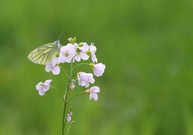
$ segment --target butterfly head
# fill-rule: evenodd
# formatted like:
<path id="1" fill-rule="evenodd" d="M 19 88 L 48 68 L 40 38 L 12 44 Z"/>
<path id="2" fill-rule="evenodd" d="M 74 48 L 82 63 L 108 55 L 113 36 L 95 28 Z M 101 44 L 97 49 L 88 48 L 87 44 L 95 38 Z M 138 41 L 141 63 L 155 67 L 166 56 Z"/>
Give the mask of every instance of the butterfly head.
<path id="1" fill-rule="evenodd" d="M 55 43 L 57 47 L 58 47 L 62 46 L 60 44 L 60 40 L 56 40 Z"/>

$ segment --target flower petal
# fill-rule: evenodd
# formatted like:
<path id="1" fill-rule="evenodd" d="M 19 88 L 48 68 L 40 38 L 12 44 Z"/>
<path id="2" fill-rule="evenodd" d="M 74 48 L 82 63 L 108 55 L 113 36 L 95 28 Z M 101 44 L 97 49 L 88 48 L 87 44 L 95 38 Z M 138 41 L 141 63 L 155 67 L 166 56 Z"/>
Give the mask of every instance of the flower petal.
<path id="1" fill-rule="evenodd" d="M 82 52 L 81 57 L 83 60 L 88 60 L 89 57 L 90 56 L 85 53 L 83 53 Z"/>
<path id="2" fill-rule="evenodd" d="M 95 53 L 91 54 L 91 56 L 93 63 L 97 63 L 98 61 L 98 59 L 97 59 L 95 54 L 93 54 Z"/>
<path id="3" fill-rule="evenodd" d="M 50 62 L 49 64 L 47 64 L 45 68 L 46 72 L 50 72 L 51 71 L 53 66 L 52 65 Z"/>
<path id="4" fill-rule="evenodd" d="M 98 86 L 94 86 L 89 89 L 92 89 L 95 93 L 99 93 L 100 92 L 100 88 Z"/>
<path id="5" fill-rule="evenodd" d="M 52 73 L 55 75 L 58 75 L 60 73 L 60 69 L 59 66 L 55 66 L 53 70 L 52 69 Z"/>
<path id="6" fill-rule="evenodd" d="M 85 86 L 86 88 L 89 87 L 89 83 L 94 83 L 95 81 L 93 77 L 93 74 L 90 73 L 80 72 L 77 74 L 78 84 L 81 86 Z"/>
<path id="7" fill-rule="evenodd" d="M 39 92 L 38 90 L 38 92 L 40 96 L 44 96 L 45 94 L 45 92 L 40 90 Z"/>
<path id="8" fill-rule="evenodd" d="M 42 90 L 43 82 L 39 82 L 36 86 L 36 90 Z"/>
<path id="9" fill-rule="evenodd" d="M 47 85 L 51 83 L 52 81 L 52 79 L 48 79 L 50 80 L 46 80 L 44 83 L 44 85 Z"/>
<path id="10" fill-rule="evenodd" d="M 100 63 L 96 64 L 95 63 L 93 70 L 93 71 L 96 77 L 97 76 L 98 77 L 103 75 L 104 71 L 106 67 L 104 64 Z"/>
<path id="11" fill-rule="evenodd" d="M 92 96 L 95 101 L 99 100 L 98 99 L 98 95 L 96 93 L 92 93 Z"/>

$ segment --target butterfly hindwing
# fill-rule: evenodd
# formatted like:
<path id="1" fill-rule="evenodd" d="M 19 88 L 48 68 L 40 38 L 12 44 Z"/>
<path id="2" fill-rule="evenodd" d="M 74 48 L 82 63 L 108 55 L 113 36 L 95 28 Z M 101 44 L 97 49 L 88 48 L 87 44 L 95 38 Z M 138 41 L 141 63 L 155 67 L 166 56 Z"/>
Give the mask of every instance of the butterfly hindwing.
<path id="1" fill-rule="evenodd" d="M 37 64 L 45 65 L 49 63 L 57 54 L 59 51 L 59 44 L 58 46 L 57 42 L 53 42 L 55 43 L 49 43 L 41 46 L 37 48 L 31 52 L 29 53 L 28 58 L 31 61 Z"/>

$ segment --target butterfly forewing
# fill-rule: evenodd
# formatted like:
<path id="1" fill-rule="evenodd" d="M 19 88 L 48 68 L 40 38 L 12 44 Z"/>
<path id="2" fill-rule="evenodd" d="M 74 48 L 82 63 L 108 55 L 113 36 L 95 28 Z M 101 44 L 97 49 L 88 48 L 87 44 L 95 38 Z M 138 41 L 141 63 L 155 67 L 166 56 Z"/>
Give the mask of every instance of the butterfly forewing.
<path id="1" fill-rule="evenodd" d="M 60 46 L 59 47 L 58 42 L 53 42 L 55 43 L 49 43 L 41 46 L 37 48 L 31 52 L 29 53 L 28 58 L 31 61 L 37 64 L 40 64 L 45 65 L 49 63 L 59 52 Z"/>

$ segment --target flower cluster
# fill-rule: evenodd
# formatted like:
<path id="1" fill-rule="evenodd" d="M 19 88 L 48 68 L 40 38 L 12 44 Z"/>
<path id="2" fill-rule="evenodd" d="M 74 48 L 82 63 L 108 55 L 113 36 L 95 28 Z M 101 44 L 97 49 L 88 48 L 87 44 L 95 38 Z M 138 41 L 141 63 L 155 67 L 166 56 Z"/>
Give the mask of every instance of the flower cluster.
<path id="1" fill-rule="evenodd" d="M 47 80 L 44 82 L 40 82 L 36 85 L 36 89 L 37 89 L 40 96 L 44 96 L 45 94 L 50 88 L 51 87 L 55 89 L 60 93 L 63 98 L 64 105 L 63 109 L 62 130 L 62 135 L 64 135 L 65 129 L 65 125 L 68 124 L 68 128 L 70 128 L 70 126 L 73 122 L 72 118 L 72 114 L 71 107 L 68 112 L 66 111 L 68 107 L 68 103 L 75 97 L 80 94 L 85 93 L 89 94 L 89 99 L 92 100 L 97 101 L 98 99 L 98 93 L 100 92 L 100 88 L 97 86 L 92 86 L 95 82 L 95 78 L 93 77 L 98 77 L 102 76 L 105 70 L 106 66 L 102 63 L 98 63 L 98 58 L 97 60 L 96 53 L 97 49 L 94 43 L 88 44 L 85 42 L 76 43 L 76 38 L 69 38 L 68 40 L 69 42 L 65 45 L 61 45 L 58 39 L 56 42 L 56 46 L 50 46 L 54 48 L 40 52 L 44 54 L 48 53 L 48 59 L 50 55 L 51 57 L 51 61 L 45 66 L 45 70 L 46 72 L 50 72 L 54 75 L 59 75 L 61 71 L 63 71 L 66 77 L 68 82 L 66 87 L 65 92 L 61 91 L 55 87 L 50 85 L 52 81 L 51 79 Z M 76 95 L 76 93 L 73 97 L 71 93 L 69 97 L 68 95 L 69 91 L 73 92 L 76 87 L 77 89 L 76 85 L 78 85 L 84 88 L 84 91 L 83 91 Z M 79 71 L 75 72 L 75 69 L 81 65 L 86 65 L 90 68 L 90 72 Z M 70 73 L 65 72 L 67 71 L 63 68 L 61 64 L 70 64 Z M 88 60 L 92 61 L 88 63 L 81 63 L 81 61 L 86 61 Z M 31 59 L 31 54 L 29 58 L 30 58 L 33 63 L 34 61 L 35 60 L 39 60 L 37 59 Z M 52 54 L 56 54 L 57 55 L 52 58 Z M 35 50 L 32 54 L 33 54 L 39 50 Z M 40 54 L 37 56 L 46 56 Z M 36 61 L 34 62 L 39 63 Z"/>
<path id="2" fill-rule="evenodd" d="M 76 76 L 78 78 L 71 78 L 69 79 L 74 80 L 70 82 L 69 87 L 71 90 L 75 88 L 75 82 L 78 81 L 78 85 L 88 88 L 91 85 L 89 84 L 94 84 L 95 81 L 94 76 L 98 77 L 102 76 L 104 72 L 106 67 L 104 64 L 100 63 L 98 63 L 98 58 L 97 60 L 96 53 L 97 49 L 93 42 L 90 45 L 85 42 L 76 43 L 76 38 L 68 38 L 69 43 L 60 47 L 60 50 L 57 56 L 53 58 L 51 62 L 46 65 L 45 68 L 46 72 L 52 72 L 54 76 L 55 75 L 59 75 L 61 70 L 59 69 L 61 68 L 60 64 L 67 63 L 71 63 L 80 62 L 81 60 L 85 61 L 91 59 L 92 63 L 89 63 L 87 64 L 91 69 L 93 73 L 87 73 L 82 71 L 78 72 Z M 36 89 L 39 91 L 39 95 L 43 96 L 44 95 L 46 91 L 48 91 L 50 87 L 48 87 L 52 81 L 48 80 L 43 83 L 41 82 L 36 85 Z M 94 86 L 87 90 L 85 90 L 85 93 L 89 93 L 90 95 L 90 100 L 93 98 L 96 102 L 98 99 L 98 95 L 96 94 L 100 92 L 100 88 L 98 86 Z"/>

